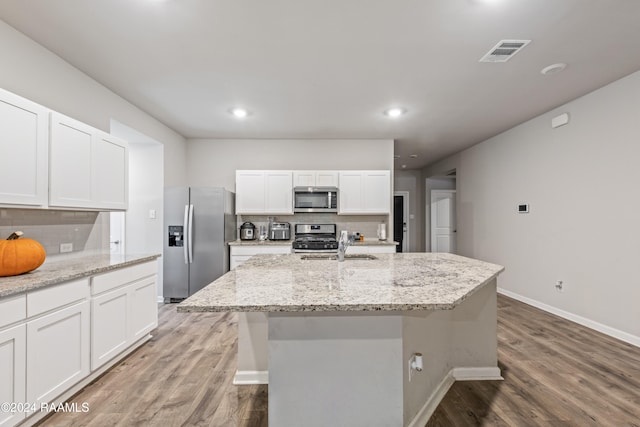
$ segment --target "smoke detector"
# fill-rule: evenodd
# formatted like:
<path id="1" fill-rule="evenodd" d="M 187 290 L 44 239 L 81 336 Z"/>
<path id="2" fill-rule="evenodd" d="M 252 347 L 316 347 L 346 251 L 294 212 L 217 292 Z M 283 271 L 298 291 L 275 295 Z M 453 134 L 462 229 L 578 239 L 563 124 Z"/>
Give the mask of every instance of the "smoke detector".
<path id="1" fill-rule="evenodd" d="M 530 40 L 501 40 L 480 59 L 479 62 L 505 62 L 512 58 L 517 53 L 532 41 Z"/>

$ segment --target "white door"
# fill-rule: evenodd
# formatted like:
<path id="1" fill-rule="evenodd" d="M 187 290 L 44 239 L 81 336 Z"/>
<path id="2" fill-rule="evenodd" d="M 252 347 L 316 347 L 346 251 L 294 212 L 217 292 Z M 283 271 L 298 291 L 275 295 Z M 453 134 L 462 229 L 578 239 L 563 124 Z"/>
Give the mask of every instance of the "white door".
<path id="1" fill-rule="evenodd" d="M 432 252 L 441 252 L 456 253 L 456 190 L 432 190 L 431 195 L 431 248 Z"/>

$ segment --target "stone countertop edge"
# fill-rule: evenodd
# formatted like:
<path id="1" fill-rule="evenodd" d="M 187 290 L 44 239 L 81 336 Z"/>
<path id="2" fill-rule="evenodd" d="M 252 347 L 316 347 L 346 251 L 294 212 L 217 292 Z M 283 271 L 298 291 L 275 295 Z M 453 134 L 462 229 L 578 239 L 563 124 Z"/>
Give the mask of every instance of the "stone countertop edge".
<path id="1" fill-rule="evenodd" d="M 189 306 L 182 303 L 177 306 L 177 312 L 256 312 L 293 313 L 334 312 L 369 312 L 410 311 L 421 311 L 452 310 L 500 275 L 497 273 L 454 302 L 445 304 L 440 303 L 428 304 L 368 304 L 346 305 L 333 304 L 327 305 L 293 305 L 235 306 L 218 307 L 212 306 L 205 307 L 198 305 Z"/>
<path id="2" fill-rule="evenodd" d="M 42 266 L 30 272 L 15 276 L 0 277 L 0 299 L 20 294 L 69 281 L 91 276 L 154 260 L 160 257 L 160 254 L 135 254 L 123 255 L 101 254 L 92 254 L 87 256 L 76 255 L 72 257 L 54 256 L 48 258 Z"/>
<path id="3" fill-rule="evenodd" d="M 465 300 L 496 279 L 504 270 L 503 266 L 450 254 L 388 254 L 379 256 L 379 262 L 390 264 L 393 271 L 399 269 L 399 275 L 390 275 L 384 279 L 384 270 L 376 269 L 375 273 L 382 272 L 381 279 L 375 284 L 375 278 L 371 278 L 371 287 L 362 288 L 362 282 L 357 283 L 357 269 L 368 265 L 375 268 L 377 260 L 370 264 L 344 264 L 343 276 L 335 276 L 336 271 L 322 261 L 314 261 L 304 269 L 297 258 L 287 258 L 294 255 L 257 256 L 238 269 L 228 273 L 178 305 L 177 312 L 287 312 L 291 313 L 318 312 L 374 312 L 436 310 L 452 310 Z M 277 288 L 284 278 L 284 286 L 271 297 L 263 291 L 273 285 Z M 410 266 L 422 258 L 428 270 L 411 270 Z M 421 285 L 416 285 L 415 280 L 421 281 L 425 271 L 432 276 Z M 247 292 L 256 295 L 242 296 L 243 301 L 233 301 L 237 296 Z M 359 289 L 368 291 L 364 298 L 358 294 Z M 378 290 L 382 291 L 382 299 L 375 296 Z M 323 282 L 334 286 L 325 289 Z M 338 264 L 336 273 L 340 274 L 341 268 Z M 389 289 L 399 291 L 394 294 L 389 293 Z M 283 289 L 292 296 L 280 293 Z M 339 295 L 340 300 L 336 300 L 336 291 Z M 461 267 L 466 273 L 459 273 Z M 301 286 L 303 282 L 312 285 Z M 428 296 L 422 292 L 423 287 Z"/>

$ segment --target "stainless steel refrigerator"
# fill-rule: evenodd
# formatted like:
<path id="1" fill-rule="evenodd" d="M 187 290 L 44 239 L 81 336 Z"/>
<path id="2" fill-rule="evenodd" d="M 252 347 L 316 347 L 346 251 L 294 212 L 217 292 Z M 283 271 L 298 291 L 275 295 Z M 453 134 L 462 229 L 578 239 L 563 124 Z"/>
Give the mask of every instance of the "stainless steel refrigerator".
<path id="1" fill-rule="evenodd" d="M 163 294 L 165 302 L 178 302 L 203 288 L 229 270 L 229 249 L 227 243 L 236 239 L 235 194 L 223 188 L 178 187 L 165 189 L 164 204 L 164 240 L 163 263 Z"/>

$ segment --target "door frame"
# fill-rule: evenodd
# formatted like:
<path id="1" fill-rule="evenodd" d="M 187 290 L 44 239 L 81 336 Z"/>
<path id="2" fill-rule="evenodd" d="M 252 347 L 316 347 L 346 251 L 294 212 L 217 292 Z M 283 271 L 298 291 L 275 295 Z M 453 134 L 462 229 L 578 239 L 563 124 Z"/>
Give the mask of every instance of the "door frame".
<path id="1" fill-rule="evenodd" d="M 409 243 L 410 230 L 410 226 L 409 217 L 410 219 L 409 210 L 409 199 L 410 195 L 409 191 L 400 190 L 402 191 L 394 191 L 394 196 L 403 196 L 403 222 L 405 225 L 405 229 L 403 232 L 402 249 L 403 253 L 409 252 L 410 242 Z"/>
<path id="2" fill-rule="evenodd" d="M 434 253 L 434 243 L 436 239 L 435 230 L 435 217 L 434 210 L 435 212 L 434 196 L 440 194 L 451 194 L 454 205 L 455 215 L 455 222 L 456 222 L 453 233 L 455 233 L 453 237 L 454 239 L 454 249 L 452 253 L 458 253 L 457 236 L 457 189 L 434 189 L 430 191 L 430 234 L 431 238 L 430 243 L 430 251 Z"/>

